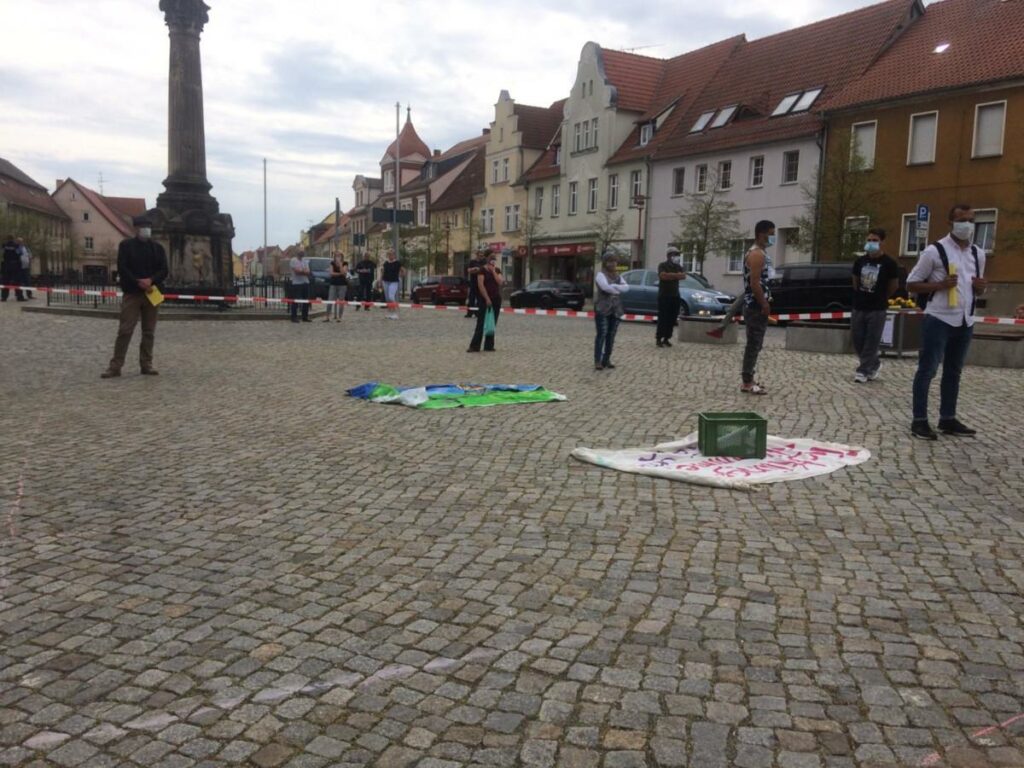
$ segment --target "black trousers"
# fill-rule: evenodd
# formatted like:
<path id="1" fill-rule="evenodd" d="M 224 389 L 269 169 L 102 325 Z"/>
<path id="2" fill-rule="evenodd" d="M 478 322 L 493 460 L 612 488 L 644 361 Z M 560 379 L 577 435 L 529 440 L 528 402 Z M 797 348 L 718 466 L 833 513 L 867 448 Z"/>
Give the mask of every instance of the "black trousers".
<path id="1" fill-rule="evenodd" d="M 358 290 L 358 299 L 365 302 L 369 302 L 372 301 L 372 280 L 367 280 L 360 277 L 360 280 L 357 286 Z"/>
<path id="2" fill-rule="evenodd" d="M 476 350 L 480 350 L 482 341 L 484 350 L 495 350 L 494 336 L 484 336 L 484 326 L 486 315 L 488 308 L 485 301 L 481 298 L 478 302 L 479 305 L 476 314 L 476 323 L 474 333 L 470 345 L 470 349 Z M 493 302 L 491 308 L 494 312 L 495 325 L 500 317 L 501 304 L 500 299 Z"/>
<path id="3" fill-rule="evenodd" d="M 310 284 L 301 284 L 299 285 L 292 285 L 292 299 L 304 299 L 308 300 L 310 297 Z M 297 315 L 300 307 L 303 321 L 309 319 L 310 304 L 307 302 L 300 305 L 295 303 L 291 304 L 290 315 L 293 320 L 297 319 Z"/>
<path id="4" fill-rule="evenodd" d="M 678 318 L 680 307 L 680 298 L 676 292 L 675 294 L 666 296 L 659 295 L 658 300 L 658 312 L 656 336 L 656 340 L 671 340 Z"/>

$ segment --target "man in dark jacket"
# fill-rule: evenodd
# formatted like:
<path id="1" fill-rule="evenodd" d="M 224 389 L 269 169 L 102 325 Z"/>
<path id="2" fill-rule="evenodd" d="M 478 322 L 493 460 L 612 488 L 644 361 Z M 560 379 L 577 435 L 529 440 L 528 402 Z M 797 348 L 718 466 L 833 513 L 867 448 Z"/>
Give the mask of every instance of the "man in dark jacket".
<path id="1" fill-rule="evenodd" d="M 168 264 L 164 248 L 151 239 L 151 222 L 146 216 L 135 218 L 136 236 L 122 241 L 118 251 L 118 275 L 123 294 L 118 333 L 113 354 L 107 369 L 101 374 L 102 378 L 119 377 L 134 330 L 141 317 L 142 327 L 142 338 L 140 346 L 140 368 L 143 375 L 158 375 L 153 366 L 153 350 L 157 317 L 157 308 L 148 294 L 165 280 L 168 274 Z"/>
<path id="2" fill-rule="evenodd" d="M 22 285 L 21 255 L 19 247 L 13 235 L 9 235 L 2 246 L 2 261 L 0 261 L 0 283 L 5 286 Z M 5 302 L 8 298 L 10 290 L 7 286 L 0 290 L 0 300 Z M 22 290 L 15 288 L 16 301 L 25 301 Z"/>

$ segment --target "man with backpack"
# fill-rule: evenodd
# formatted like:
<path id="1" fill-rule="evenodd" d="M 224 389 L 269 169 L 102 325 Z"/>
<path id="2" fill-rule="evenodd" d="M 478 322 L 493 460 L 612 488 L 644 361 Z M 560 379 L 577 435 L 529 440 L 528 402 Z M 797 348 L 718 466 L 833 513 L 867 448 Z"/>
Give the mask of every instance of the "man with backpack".
<path id="1" fill-rule="evenodd" d="M 943 369 L 940 387 L 939 432 L 954 436 L 973 436 L 977 431 L 966 426 L 957 419 L 957 404 L 962 369 L 967 355 L 973 331 L 976 296 L 984 292 L 987 282 L 983 277 L 986 263 L 984 250 L 973 244 L 974 230 L 974 213 L 970 205 L 958 202 L 949 212 L 950 234 L 925 248 L 907 279 L 907 291 L 918 294 L 919 304 L 924 304 L 919 361 L 913 384 L 913 417 L 911 433 L 917 439 L 936 440 L 937 435 L 928 422 L 928 391 L 941 362 Z"/>

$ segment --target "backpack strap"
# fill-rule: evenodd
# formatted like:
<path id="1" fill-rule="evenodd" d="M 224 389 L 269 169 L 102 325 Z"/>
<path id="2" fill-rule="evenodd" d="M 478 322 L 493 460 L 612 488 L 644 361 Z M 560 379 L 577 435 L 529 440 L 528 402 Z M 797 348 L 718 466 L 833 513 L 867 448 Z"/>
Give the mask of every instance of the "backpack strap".
<path id="1" fill-rule="evenodd" d="M 948 255 L 943 245 L 938 240 L 932 244 L 936 249 L 940 257 L 944 269 L 948 275 L 949 268 Z"/>
<path id="2" fill-rule="evenodd" d="M 974 259 L 975 271 L 975 276 L 981 278 L 982 276 L 980 268 L 980 263 L 977 245 L 972 243 L 971 250 Z M 972 286 L 972 296 L 971 315 L 973 316 L 975 312 L 976 302 L 976 295 Z"/>

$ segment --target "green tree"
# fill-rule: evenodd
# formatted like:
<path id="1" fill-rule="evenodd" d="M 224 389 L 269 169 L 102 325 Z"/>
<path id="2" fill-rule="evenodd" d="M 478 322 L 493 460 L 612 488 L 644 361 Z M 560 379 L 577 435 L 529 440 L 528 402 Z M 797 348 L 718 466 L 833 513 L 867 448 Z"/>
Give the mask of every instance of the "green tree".
<path id="1" fill-rule="evenodd" d="M 621 240 L 625 229 L 624 215 L 615 215 L 612 211 L 604 210 L 597 216 L 597 223 L 593 229 L 595 239 L 597 247 L 597 259 L 610 247 L 612 243 Z"/>
<path id="2" fill-rule="evenodd" d="M 794 221 L 800 232 L 799 239 L 801 248 L 811 252 L 813 260 L 852 260 L 861 249 L 865 231 L 885 208 L 887 194 L 882 171 L 877 168 L 869 167 L 862 155 L 853 149 L 850 137 L 846 133 L 837 142 L 832 153 L 827 159 L 824 173 L 818 174 L 819 182 L 805 185 L 802 190 L 806 201 L 805 213 Z"/>
<path id="3" fill-rule="evenodd" d="M 703 266 L 707 256 L 715 254 L 724 256 L 728 254 L 732 242 L 742 237 L 739 227 L 736 205 L 725 197 L 724 192 L 720 188 L 717 173 L 709 173 L 706 183 L 706 193 L 684 193 L 684 199 L 687 206 L 677 212 L 679 229 L 673 235 L 676 243 L 693 257 L 697 273 L 703 274 Z"/>

